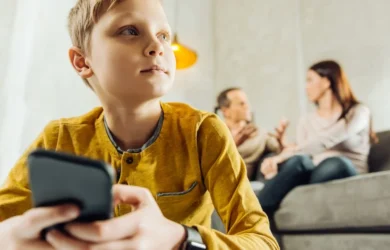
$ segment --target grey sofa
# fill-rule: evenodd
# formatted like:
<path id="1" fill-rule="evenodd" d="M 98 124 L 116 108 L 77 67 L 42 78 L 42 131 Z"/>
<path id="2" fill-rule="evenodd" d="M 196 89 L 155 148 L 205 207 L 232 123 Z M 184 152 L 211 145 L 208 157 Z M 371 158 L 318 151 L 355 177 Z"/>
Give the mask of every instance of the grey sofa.
<path id="1" fill-rule="evenodd" d="M 275 215 L 276 230 L 275 234 L 279 240 L 283 250 L 381 250 L 390 249 L 390 131 L 378 133 L 380 143 L 372 147 L 369 158 L 370 173 L 345 179 L 333 181 L 322 184 L 309 185 L 297 187 L 286 196 Z M 214 218 L 214 227 L 221 230 L 221 223 Z M 256 193 L 260 190 L 261 185 L 254 188 Z"/>
<path id="2" fill-rule="evenodd" d="M 297 187 L 286 196 L 275 215 L 275 220 L 277 231 L 281 239 L 281 244 L 284 250 L 320 250 L 324 249 L 341 250 L 380 250 L 390 249 L 390 131 L 378 133 L 380 142 L 372 147 L 369 158 L 370 173 L 346 179 L 333 181 L 326 183 Z"/>

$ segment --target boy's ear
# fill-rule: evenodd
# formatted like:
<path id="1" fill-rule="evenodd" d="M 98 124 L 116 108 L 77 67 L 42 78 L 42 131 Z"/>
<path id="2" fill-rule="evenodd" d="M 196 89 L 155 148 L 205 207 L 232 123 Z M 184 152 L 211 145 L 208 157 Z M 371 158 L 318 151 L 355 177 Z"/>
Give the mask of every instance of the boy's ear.
<path id="1" fill-rule="evenodd" d="M 69 56 L 71 63 L 73 67 L 81 77 L 85 79 L 90 78 L 93 74 L 92 68 L 90 66 L 83 52 L 82 52 L 80 48 L 74 46 L 69 49 Z"/>

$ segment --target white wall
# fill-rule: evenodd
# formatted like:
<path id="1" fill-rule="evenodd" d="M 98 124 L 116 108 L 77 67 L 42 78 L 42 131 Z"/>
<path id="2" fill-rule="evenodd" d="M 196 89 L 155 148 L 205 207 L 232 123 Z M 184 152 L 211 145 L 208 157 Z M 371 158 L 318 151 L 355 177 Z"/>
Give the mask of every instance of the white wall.
<path id="1" fill-rule="evenodd" d="M 4 113 L 1 130 L 0 153 L 1 178 L 3 178 L 15 161 L 42 129 L 46 123 L 52 119 L 61 117 L 81 114 L 97 104 L 96 100 L 91 91 L 84 87 L 82 82 L 72 70 L 67 57 L 67 50 L 71 44 L 66 32 L 66 19 L 67 11 L 71 5 L 72 1 L 53 1 L 32 0 L 28 1 L 18 1 L 11 34 L 11 46 L 9 46 L 9 59 L 6 63 L 7 67 L 5 74 L 4 86 L 0 89 L 2 94 L 1 105 L 4 109 Z"/>
<path id="2" fill-rule="evenodd" d="M 298 48 L 300 44 L 297 34 L 297 9 L 296 1 L 274 0 L 246 0 L 244 5 L 242 1 L 228 0 L 215 0 L 215 5 L 216 69 L 216 89 L 219 91 L 230 86 L 241 86 L 248 94 L 255 113 L 255 121 L 267 129 L 271 129 L 278 124 L 280 118 L 285 116 L 292 120 L 291 129 L 295 127 L 295 117 L 299 116 L 302 96 L 298 82 L 302 81 L 300 68 L 301 60 Z"/>
<path id="3" fill-rule="evenodd" d="M 67 15 L 75 0 L 63 0 L 59 1 L 43 0 L 18 1 L 14 0 L 1 8 L 1 21 L 10 24 L 10 29 L 1 28 L 0 32 L 10 34 L 10 43 L 6 41 L 0 41 L 0 54 L 10 54 L 8 59 L 0 58 L 1 65 L 5 65 L 6 72 L 0 71 L 0 84 L 4 81 L 4 86 L 0 85 L 0 107 L 2 120 L 0 124 L 0 183 L 5 177 L 9 170 L 20 155 L 50 120 L 65 117 L 83 114 L 98 104 L 98 100 L 75 73 L 68 62 L 67 51 L 71 44 L 66 28 Z M 203 109 L 211 109 L 213 82 L 213 49 L 211 18 L 211 3 L 207 0 L 180 0 L 180 12 L 178 29 L 180 40 L 197 51 L 200 55 L 198 63 L 192 69 L 177 72 L 176 85 L 175 89 L 164 99 L 168 101 L 184 101 Z M 164 4 L 170 21 L 174 20 L 173 16 L 175 6 L 173 0 L 165 0 Z M 3 15 L 3 11 L 10 14 L 14 9 L 16 15 L 13 19 L 11 15 Z"/>
<path id="4" fill-rule="evenodd" d="M 17 1 L 6 1 L 1 5 L 3 6 L 0 10 L 0 24 L 1 22 L 0 29 L 0 117 L 4 117 L 5 108 L 3 104 L 3 100 L 7 97 L 2 90 L 4 86 L 5 77 L 8 67 L 8 61 L 10 57 L 10 52 L 11 38 L 13 33 L 12 30 L 15 20 L 14 16 L 16 11 Z M 0 121 L 0 132 L 3 123 Z"/>
<path id="5" fill-rule="evenodd" d="M 196 51 L 198 55 L 198 61 L 194 66 L 188 69 L 177 71 L 176 76 L 175 86 L 171 93 L 166 96 L 165 100 L 175 100 L 188 103 L 200 109 L 211 111 L 214 104 L 214 55 L 213 16 L 212 1 L 208 0 L 163 0 L 167 15 L 173 31 L 177 32 L 180 42 Z"/>
<path id="6" fill-rule="evenodd" d="M 305 71 L 314 61 L 330 58 L 338 60 L 344 67 L 354 90 L 359 98 L 370 107 L 373 113 L 374 125 L 375 130 L 390 129 L 390 101 L 388 97 L 390 90 L 390 16 L 387 12 L 390 8 L 390 0 L 329 0 L 325 1 L 305 0 L 246 0 L 244 5 L 242 1 L 228 0 L 215 0 L 216 82 L 216 91 L 234 85 L 241 86 L 248 91 L 250 99 L 256 112 L 256 121 L 271 130 L 281 116 L 287 116 L 292 122 L 290 137 L 294 137 L 295 127 L 299 115 L 311 109 L 312 105 L 307 103 L 304 91 Z"/>
<path id="7" fill-rule="evenodd" d="M 390 129 L 390 101 L 389 97 L 390 89 L 390 17 L 389 13 L 390 7 L 390 0 L 364 0 L 360 1 L 352 0 L 329 0 L 325 2 L 309 0 L 301 0 L 301 18 L 304 62 L 307 67 L 313 62 L 323 58 L 334 58 L 342 64 L 351 83 L 353 89 L 359 99 L 370 107 L 373 114 L 374 129 L 379 130 Z"/>
<path id="8" fill-rule="evenodd" d="M 0 40 L 1 38 L 0 47 L 0 88 L 3 83 L 6 70 L 7 62 L 9 58 L 9 48 L 11 40 L 12 28 L 14 21 L 13 17 L 15 13 L 16 9 L 17 1 L 5 1 L 1 4 L 3 8 L 0 8 Z"/>

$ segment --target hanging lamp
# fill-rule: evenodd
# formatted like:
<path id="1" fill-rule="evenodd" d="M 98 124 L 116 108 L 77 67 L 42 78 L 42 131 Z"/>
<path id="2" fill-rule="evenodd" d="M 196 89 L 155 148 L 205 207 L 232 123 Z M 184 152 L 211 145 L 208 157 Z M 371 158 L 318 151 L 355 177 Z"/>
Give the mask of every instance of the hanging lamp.
<path id="1" fill-rule="evenodd" d="M 177 34 L 175 34 L 174 37 L 172 44 L 172 48 L 176 58 L 176 68 L 179 69 L 183 69 L 188 68 L 195 64 L 197 60 L 197 53 L 184 45 L 180 44 L 177 37 Z"/>
<path id="2" fill-rule="evenodd" d="M 173 39 L 171 46 L 175 56 L 176 60 L 176 69 L 185 69 L 190 67 L 196 63 L 197 59 L 197 53 L 193 50 L 186 46 L 180 43 L 178 39 L 177 33 L 175 33 Z M 175 15 L 175 25 L 177 31 L 178 4 L 178 0 L 176 0 Z"/>

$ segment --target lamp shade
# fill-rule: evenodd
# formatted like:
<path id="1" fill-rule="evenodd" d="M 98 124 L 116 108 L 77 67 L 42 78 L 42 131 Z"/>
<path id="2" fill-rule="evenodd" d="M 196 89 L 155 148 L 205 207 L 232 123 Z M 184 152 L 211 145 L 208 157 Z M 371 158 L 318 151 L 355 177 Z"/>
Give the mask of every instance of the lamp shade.
<path id="1" fill-rule="evenodd" d="M 177 36 L 177 34 L 175 34 L 173 41 L 171 45 L 176 59 L 176 68 L 179 69 L 183 69 L 188 68 L 195 64 L 197 60 L 197 56 L 196 52 L 185 46 L 179 43 Z"/>

